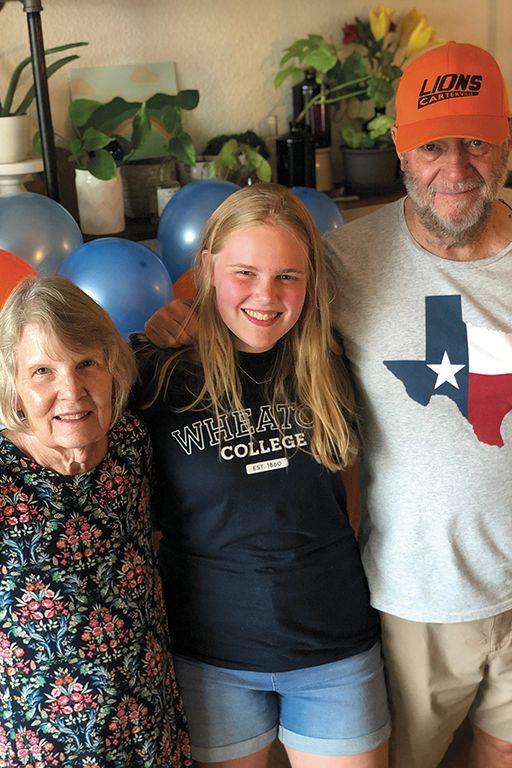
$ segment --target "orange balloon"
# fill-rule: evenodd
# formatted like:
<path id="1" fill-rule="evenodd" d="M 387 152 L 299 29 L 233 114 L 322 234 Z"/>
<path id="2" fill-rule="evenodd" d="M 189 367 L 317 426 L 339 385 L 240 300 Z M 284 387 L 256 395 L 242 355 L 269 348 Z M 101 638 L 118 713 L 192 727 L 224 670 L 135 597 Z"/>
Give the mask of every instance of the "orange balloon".
<path id="1" fill-rule="evenodd" d="M 194 280 L 193 270 L 189 269 L 178 278 L 173 284 L 173 294 L 174 298 L 194 298 L 196 293 L 196 288 Z"/>
<path id="2" fill-rule="evenodd" d="M 0 249 L 0 308 L 14 288 L 23 277 L 29 275 L 38 275 L 37 271 L 29 264 L 19 257 L 8 251 Z"/>

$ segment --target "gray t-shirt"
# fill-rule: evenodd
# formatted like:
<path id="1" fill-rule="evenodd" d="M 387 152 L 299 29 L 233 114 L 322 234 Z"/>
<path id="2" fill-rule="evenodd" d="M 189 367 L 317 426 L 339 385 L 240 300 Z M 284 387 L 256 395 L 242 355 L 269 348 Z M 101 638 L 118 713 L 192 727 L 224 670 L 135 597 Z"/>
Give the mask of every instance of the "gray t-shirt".
<path id="1" fill-rule="evenodd" d="M 401 200 L 331 232 L 325 238 L 328 259 L 334 273 L 336 289 L 332 304 L 334 321 L 342 336 L 361 397 L 361 417 L 363 437 L 363 478 L 362 553 L 375 608 L 413 621 L 454 622 L 492 616 L 512 607 L 512 339 L 512 243 L 492 257 L 472 262 L 458 262 L 437 258 L 419 246 L 409 234 Z"/>

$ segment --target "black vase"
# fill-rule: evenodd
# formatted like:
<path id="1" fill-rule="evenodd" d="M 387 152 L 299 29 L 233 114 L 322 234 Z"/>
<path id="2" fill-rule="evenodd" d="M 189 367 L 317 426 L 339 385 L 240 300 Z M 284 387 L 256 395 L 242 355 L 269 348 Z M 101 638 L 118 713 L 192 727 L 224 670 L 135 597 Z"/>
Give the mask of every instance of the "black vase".
<path id="1" fill-rule="evenodd" d="M 401 188 L 401 183 L 399 172 L 398 158 L 394 147 L 383 149 L 354 149 L 342 146 L 341 150 L 343 160 L 345 193 L 363 196 L 376 196 L 397 191 Z"/>
<path id="2" fill-rule="evenodd" d="M 315 160 L 315 146 L 313 138 L 308 130 L 301 126 L 290 124 L 290 130 L 288 134 L 277 138 L 276 142 L 277 164 L 277 179 L 279 183 L 289 187 L 298 186 L 315 187 L 316 183 Z"/>

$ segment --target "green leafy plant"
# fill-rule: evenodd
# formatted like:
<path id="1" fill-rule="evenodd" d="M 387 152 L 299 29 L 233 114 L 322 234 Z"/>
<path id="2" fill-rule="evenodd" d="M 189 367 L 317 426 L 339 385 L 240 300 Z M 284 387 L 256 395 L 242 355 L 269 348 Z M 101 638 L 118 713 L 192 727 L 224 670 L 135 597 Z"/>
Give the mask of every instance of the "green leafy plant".
<path id="1" fill-rule="evenodd" d="M 285 49 L 279 64 L 279 70 L 274 79 L 274 84 L 277 89 L 290 77 L 296 82 L 303 76 L 306 69 L 314 69 L 317 73 L 317 78 L 320 85 L 326 85 L 326 75 L 334 69 L 338 63 L 338 51 L 335 45 L 325 40 L 321 35 L 309 34 L 307 38 L 298 39 Z"/>
<path id="2" fill-rule="evenodd" d="M 348 124 L 341 127 L 340 132 L 343 145 L 353 149 L 384 148 L 391 147 L 393 143 L 391 135 L 391 128 L 394 123 L 394 118 L 384 114 L 377 113 L 375 117 L 366 121 L 361 118 L 355 118 Z"/>
<path id="3" fill-rule="evenodd" d="M 341 110 L 341 133 L 342 143 L 353 148 L 376 148 L 392 146 L 390 130 L 394 122 L 392 115 L 396 85 L 409 58 L 424 49 L 441 42 L 424 16 L 413 9 L 396 19 L 394 11 L 379 4 L 369 14 L 368 21 L 356 17 L 354 22 L 345 24 L 342 29 L 343 37 L 339 46 L 318 35 L 313 35 L 297 40 L 284 50 L 274 82 L 278 88 L 290 77 L 294 83 L 303 76 L 306 69 L 314 69 L 320 90 L 304 107 L 301 113 L 294 118 L 298 123 L 315 104 L 327 104 Z M 367 102 L 365 109 L 366 116 L 354 114 L 361 102 Z M 347 46 L 351 49 L 347 56 Z"/>
<path id="4" fill-rule="evenodd" d="M 70 162 L 74 163 L 78 169 L 87 170 L 96 177 L 105 180 L 114 179 L 118 166 L 129 162 L 137 151 L 147 140 L 152 130 L 151 119 L 158 119 L 169 135 L 166 147 L 168 156 L 191 164 L 195 164 L 195 150 L 190 136 L 183 128 L 181 120 L 181 109 L 194 109 L 199 100 L 198 91 L 190 90 L 173 95 L 157 93 L 144 102 L 129 102 L 118 96 L 104 104 L 90 99 L 75 99 L 70 102 L 68 112 L 74 135 L 71 141 L 59 135 L 60 142 L 68 149 Z M 119 127 L 131 120 L 131 130 L 129 138 L 119 134 Z M 41 152 L 39 132 L 35 134 L 33 143 L 35 153 L 39 156 Z"/>
<path id="5" fill-rule="evenodd" d="M 220 151 L 223 145 L 230 139 L 236 139 L 238 142 L 246 144 L 255 149 L 267 160 L 271 157 L 264 140 L 253 130 L 248 130 L 240 133 L 220 134 L 209 139 L 202 154 L 208 156 L 217 155 Z"/>
<path id="6" fill-rule="evenodd" d="M 31 56 L 24 58 L 15 68 L 10 78 L 4 98 L 0 100 L 0 117 L 15 116 L 25 114 L 35 97 L 35 92 L 34 85 L 31 85 L 15 106 L 15 101 L 21 77 L 24 71 L 31 64 Z M 47 65 L 46 70 L 47 78 L 50 78 L 57 71 L 70 62 L 79 58 L 78 54 L 71 54 L 71 55 L 63 57 Z M 56 53 L 83 46 L 88 45 L 88 42 L 75 42 L 51 48 L 45 50 L 45 56 L 50 56 Z"/>
<path id="7" fill-rule="evenodd" d="M 199 102 L 199 92 L 195 90 L 184 90 L 175 95 L 159 93 L 149 98 L 146 104 L 148 117 L 158 118 L 170 137 L 166 146 L 167 155 L 190 166 L 195 165 L 196 159 L 195 147 L 190 136 L 183 128 L 181 110 L 189 111 L 195 109 Z"/>
<path id="8" fill-rule="evenodd" d="M 272 173 L 270 164 L 260 152 L 259 148 L 255 148 L 244 142 L 232 138 L 225 142 L 211 163 L 212 175 L 217 178 L 225 179 L 240 183 L 246 182 L 254 173 L 260 181 L 270 181 Z"/>
<path id="9" fill-rule="evenodd" d="M 147 139 L 151 131 L 151 127 L 145 102 L 127 102 L 119 96 L 104 104 L 90 99 L 77 99 L 71 101 L 68 110 L 71 123 L 75 135 L 68 145 L 70 163 L 74 162 L 79 169 L 86 170 L 99 179 L 109 180 L 115 177 L 118 165 L 129 160 L 133 154 Z M 114 131 L 129 118 L 132 126 L 130 139 L 129 140 Z"/>

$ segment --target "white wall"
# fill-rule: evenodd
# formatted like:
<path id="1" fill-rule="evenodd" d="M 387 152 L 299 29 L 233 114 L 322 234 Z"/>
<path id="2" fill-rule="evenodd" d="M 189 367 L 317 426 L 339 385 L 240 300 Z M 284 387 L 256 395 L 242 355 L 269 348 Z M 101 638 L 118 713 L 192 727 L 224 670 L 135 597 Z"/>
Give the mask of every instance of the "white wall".
<path id="1" fill-rule="evenodd" d="M 90 45 L 80 51 L 79 66 L 173 60 L 177 64 L 178 88 L 197 88 L 201 94 L 198 109 L 186 115 L 186 125 L 195 140 L 197 150 L 201 151 L 208 138 L 218 133 L 242 131 L 250 128 L 262 132 L 266 115 L 277 114 L 279 132 L 285 132 L 291 105 L 289 85 L 276 92 L 272 83 L 282 49 L 296 38 L 315 31 L 339 41 L 341 26 L 356 15 L 367 18 L 368 10 L 377 3 L 363 3 L 356 0 L 43 0 L 42 22 L 45 45 L 49 47 L 75 40 L 86 40 Z M 512 53 L 510 45 L 510 30 L 512 26 L 512 3 L 508 0 L 427 0 L 418 0 L 415 4 L 418 11 L 426 13 L 439 35 L 445 38 L 474 43 L 489 48 L 499 60 L 512 93 Z M 4 91 L 6 78 L 15 63 L 28 53 L 28 36 L 22 2 L 7 2 L 0 14 L 0 94 Z M 68 96 L 68 74 L 65 68 L 50 80 L 50 94 L 55 127 L 59 133 L 65 130 Z M 404 3 L 388 0 L 385 5 L 398 9 L 412 7 L 414 3 Z"/>

